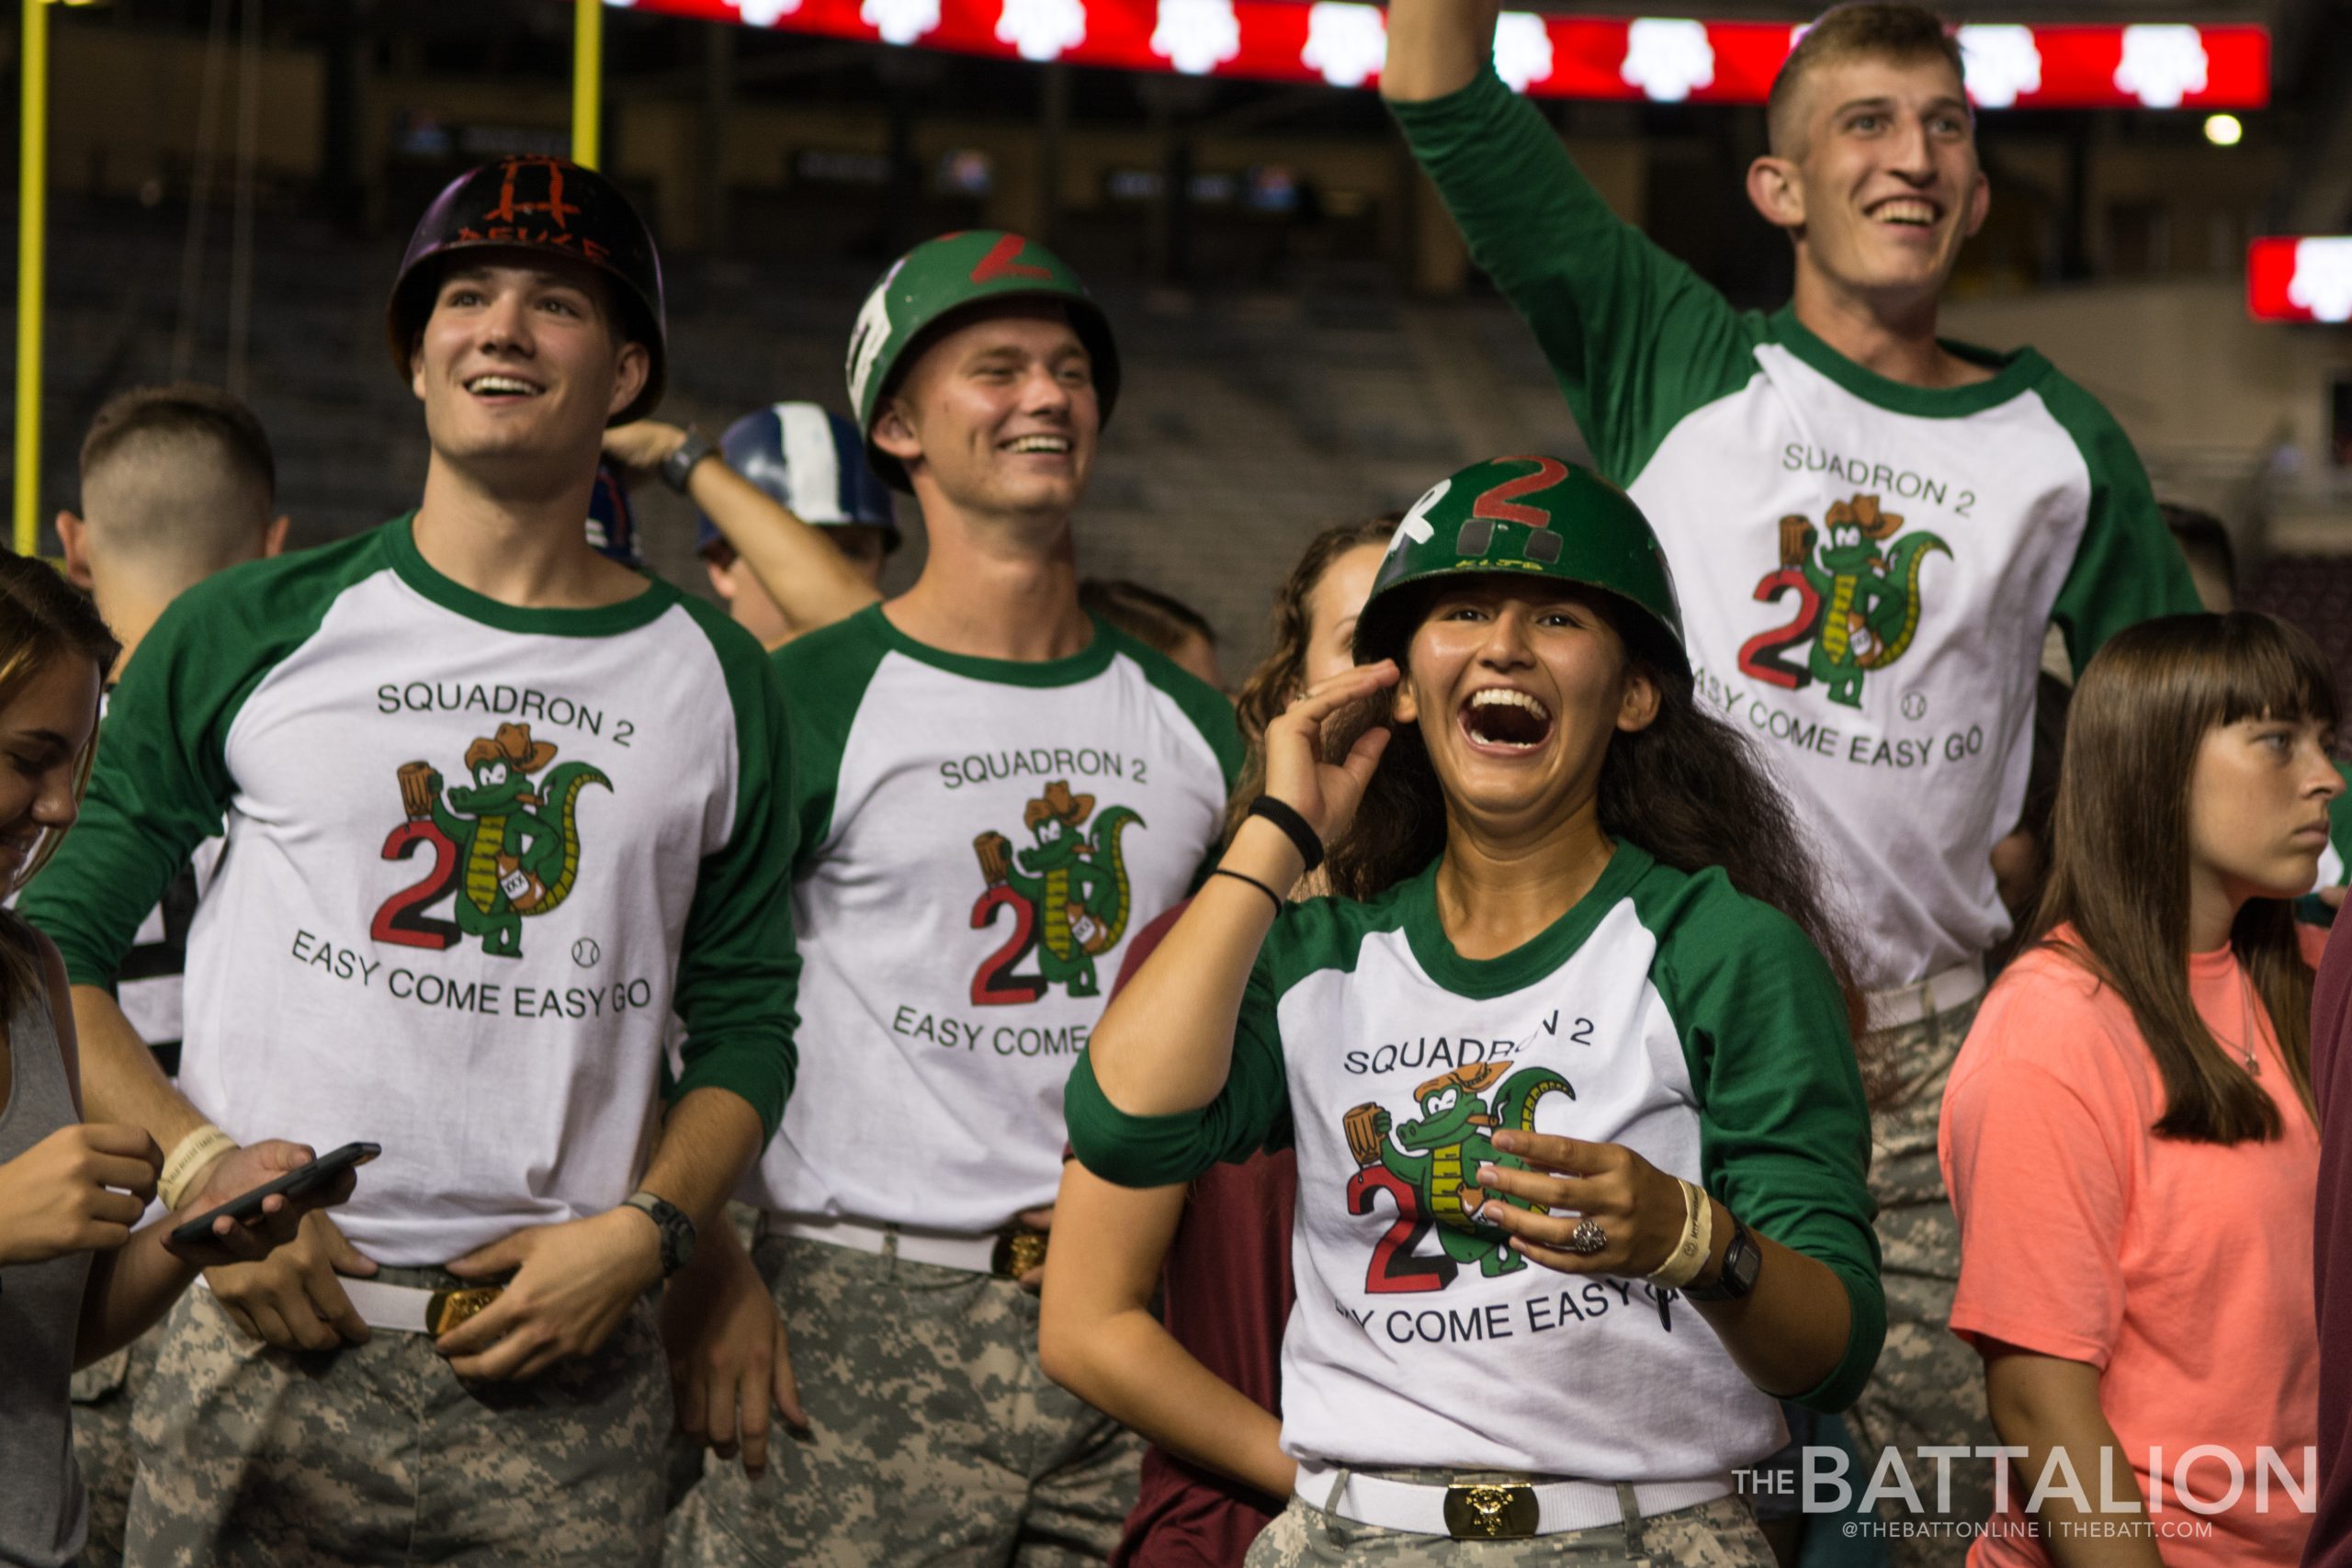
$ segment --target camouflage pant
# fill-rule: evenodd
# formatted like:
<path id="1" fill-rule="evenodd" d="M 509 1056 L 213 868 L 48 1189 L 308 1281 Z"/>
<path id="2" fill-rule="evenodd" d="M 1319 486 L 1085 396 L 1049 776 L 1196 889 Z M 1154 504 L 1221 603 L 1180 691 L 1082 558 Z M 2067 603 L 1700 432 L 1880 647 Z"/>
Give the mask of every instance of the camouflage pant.
<path id="1" fill-rule="evenodd" d="M 673 1516 L 669 1568 L 728 1568 L 789 1563 L 815 1568 L 863 1568 L 868 1564 L 1071 1565 L 1106 1561 L 1136 1494 L 1142 1442 L 1048 1380 L 1036 1359 L 1037 1300 L 1016 1285 L 987 1276 L 788 1237 L 769 1237 L 754 1253 L 791 1335 L 794 1367 L 813 1434 L 799 1439 L 779 1430 L 764 1476 L 750 1483 L 737 1462 L 717 1462 Z"/>
<path id="2" fill-rule="evenodd" d="M 1923 1503 L 1921 1517 L 1982 1523 L 1991 1513 L 1992 1461 L 1972 1458 L 1951 1462 L 1951 1509 L 1935 1511 L 1935 1463 L 1917 1452 L 1926 1446 L 1980 1447 L 1996 1443 L 1986 1410 L 1983 1364 L 1973 1349 L 1949 1331 L 1949 1317 L 1959 1272 L 1959 1233 L 1937 1158 L 1937 1132 L 1943 1091 L 1954 1057 L 1978 1007 L 1973 998 L 1947 1012 L 1876 1032 L 1872 1041 L 1892 1071 L 1896 1098 L 1873 1116 L 1874 1148 L 1871 1173 L 1888 1321 L 1885 1348 L 1871 1382 L 1849 1416 L 1860 1454 L 1856 1486 L 1867 1483 L 1883 1448 L 1897 1448 Z M 1892 1568 L 1962 1563 L 1967 1538 L 1897 1535 L 1887 1540 Z M 1881 1504 L 1888 1517 L 1910 1517 L 1904 1503 Z"/>
<path id="3" fill-rule="evenodd" d="M 207 1290 L 191 1289 L 175 1307 L 132 1423 L 139 1475 L 130 1506 L 125 1558 L 135 1568 L 215 1564 L 228 1568 L 310 1568 L 311 1564 L 517 1563 L 650 1568 L 660 1561 L 663 1446 L 672 1426 L 671 1389 L 651 1307 L 640 1302 L 602 1348 L 524 1383 L 468 1383 L 455 1377 L 424 1335 L 378 1331 L 368 1344 L 321 1352 L 282 1352 L 245 1337 Z M 384 1269 L 384 1282 L 432 1286 L 451 1282 L 440 1270 Z"/>
<path id="4" fill-rule="evenodd" d="M 88 1502 L 88 1528 L 78 1568 L 119 1568 L 122 1562 L 125 1517 L 135 1473 L 130 1416 L 141 1389 L 150 1378 L 164 1331 L 160 1325 L 129 1346 L 74 1373 L 72 1387 L 74 1452 Z"/>
<path id="5" fill-rule="evenodd" d="M 1484 1568 L 1532 1568 L 1538 1564 L 1567 1564 L 1571 1568 L 1773 1568 L 1773 1558 L 1747 1503 L 1731 1496 L 1640 1520 L 1637 1527 L 1617 1524 L 1510 1541 L 1462 1541 L 1353 1523 L 1295 1496 L 1250 1547 L 1246 1568 L 1418 1568 L 1424 1564 L 1477 1564 Z"/>

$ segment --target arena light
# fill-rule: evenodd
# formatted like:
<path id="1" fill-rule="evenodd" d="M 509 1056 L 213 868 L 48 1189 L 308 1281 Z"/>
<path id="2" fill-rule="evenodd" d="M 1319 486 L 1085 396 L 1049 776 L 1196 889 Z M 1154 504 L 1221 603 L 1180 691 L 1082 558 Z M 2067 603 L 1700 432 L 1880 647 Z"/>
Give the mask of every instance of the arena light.
<path id="1" fill-rule="evenodd" d="M 2248 310 L 2258 321 L 2341 323 L 2352 321 L 2352 235 L 2336 236 L 2267 237 L 2253 240 L 2248 254 Z"/>
<path id="2" fill-rule="evenodd" d="M 2234 147 L 2242 142 L 2244 136 L 2244 124 L 2236 116 L 2223 113 L 2208 116 L 2202 130 L 2209 143 L 2218 147 Z"/>
<path id="3" fill-rule="evenodd" d="M 649 12 L 991 57 L 1360 88 L 1375 85 L 1385 51 L 1385 12 L 1363 0 L 606 0 Z M 1983 107 L 2244 109 L 2263 107 L 2269 97 L 2269 33 L 2259 25 L 1975 24 L 1960 29 L 1972 94 Z M 1599 100 L 1759 104 L 1800 30 L 1781 22 L 1554 16 L 1506 11 L 1497 30 L 1497 70 L 1514 88 L 1539 96 Z"/>

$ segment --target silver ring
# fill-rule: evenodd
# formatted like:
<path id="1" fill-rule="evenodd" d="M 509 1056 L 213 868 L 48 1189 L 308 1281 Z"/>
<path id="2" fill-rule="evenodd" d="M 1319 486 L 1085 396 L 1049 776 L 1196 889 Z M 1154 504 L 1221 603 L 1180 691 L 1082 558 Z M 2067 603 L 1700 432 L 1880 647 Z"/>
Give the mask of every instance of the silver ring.
<path id="1" fill-rule="evenodd" d="M 1603 1250 L 1610 1245 L 1607 1234 L 1593 1219 L 1586 1217 L 1580 1220 L 1565 1243 L 1567 1249 L 1579 1255 L 1591 1256 Z"/>

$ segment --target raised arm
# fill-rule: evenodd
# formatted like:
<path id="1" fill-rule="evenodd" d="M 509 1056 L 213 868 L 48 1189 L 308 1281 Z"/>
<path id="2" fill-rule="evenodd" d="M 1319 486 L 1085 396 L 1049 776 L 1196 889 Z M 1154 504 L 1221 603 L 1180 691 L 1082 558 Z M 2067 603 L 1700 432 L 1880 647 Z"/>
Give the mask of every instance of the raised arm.
<path id="1" fill-rule="evenodd" d="M 1113 1001 L 1090 1041 L 1080 1074 L 1115 1113 L 1128 1117 L 1162 1117 L 1202 1111 L 1218 1099 L 1233 1068 L 1235 1031 L 1253 966 L 1283 899 L 1305 870 L 1301 854 L 1281 829 L 1261 818 L 1245 822 L 1216 869 L 1157 951 Z M 1394 662 L 1356 667 L 1315 687 L 1270 725 L 1265 735 L 1267 794 L 1293 807 L 1328 843 L 1351 820 L 1387 739 L 1385 728 L 1368 729 L 1341 764 L 1325 763 L 1318 754 L 1324 720 L 1396 682 Z M 1117 1179 L 1091 1158 L 1075 1120 L 1072 1133 L 1081 1158 Z"/>
<path id="2" fill-rule="evenodd" d="M 1498 0 L 1390 0 L 1387 25 L 1387 51 L 1380 79 L 1382 96 L 1393 102 L 1419 102 L 1444 96 L 1468 85 L 1491 57 L 1499 6 Z"/>
<path id="3" fill-rule="evenodd" d="M 687 496 L 716 525 L 796 629 L 809 630 L 846 618 L 881 597 L 824 534 L 768 496 L 716 454 L 695 464 L 687 476 Z M 687 433 L 679 427 L 649 419 L 607 431 L 604 444 L 607 457 L 636 472 L 653 469 L 683 446 Z"/>

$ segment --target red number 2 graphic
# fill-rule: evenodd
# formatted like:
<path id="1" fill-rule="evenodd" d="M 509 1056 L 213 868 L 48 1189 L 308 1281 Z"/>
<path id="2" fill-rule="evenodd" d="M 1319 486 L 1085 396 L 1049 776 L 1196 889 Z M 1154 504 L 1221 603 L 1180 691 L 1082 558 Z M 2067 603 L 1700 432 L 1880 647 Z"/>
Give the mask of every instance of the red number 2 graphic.
<path id="1" fill-rule="evenodd" d="M 996 909 L 1009 906 L 1013 912 L 1013 929 L 1006 942 L 984 961 L 971 981 L 970 997 L 974 1005 L 1023 1005 L 1036 1001 L 1046 991 L 1043 980 L 1012 976 L 1010 971 L 1035 946 L 1035 912 L 1032 904 L 1009 886 L 1001 885 L 989 887 L 974 904 L 969 922 L 974 930 L 983 930 L 992 924 Z"/>
<path id="2" fill-rule="evenodd" d="M 1508 463 L 1534 463 L 1536 470 L 1494 486 L 1474 501 L 1472 517 L 1510 523 L 1535 528 L 1549 526 L 1549 514 L 1536 508 L 1517 503 L 1516 497 L 1547 490 L 1568 476 L 1567 466 L 1555 458 L 1532 455 L 1498 459 Z"/>
<path id="3" fill-rule="evenodd" d="M 1758 583 L 1753 597 L 1759 603 L 1772 603 L 1792 591 L 1798 594 L 1798 614 L 1785 625 L 1759 633 L 1744 643 L 1738 657 L 1738 668 L 1750 677 L 1787 690 L 1799 690 L 1812 682 L 1811 671 L 1784 658 L 1781 650 L 1804 637 L 1811 629 L 1822 604 L 1817 592 L 1798 568 L 1784 568 L 1765 576 Z"/>
<path id="4" fill-rule="evenodd" d="M 459 931 L 453 921 L 428 917 L 417 912 L 448 894 L 457 880 L 458 856 L 454 843 L 431 821 L 413 818 L 393 829 L 384 843 L 380 857 L 388 861 L 411 860 L 420 844 L 430 844 L 434 852 L 434 866 L 424 878 L 390 897 L 376 913 L 369 932 L 377 942 L 444 951 L 458 942 Z"/>
<path id="5" fill-rule="evenodd" d="M 1418 1293 L 1442 1290 L 1453 1279 L 1457 1266 L 1452 1257 L 1415 1258 L 1414 1251 L 1430 1228 L 1430 1222 L 1421 1215 L 1415 1190 L 1385 1167 L 1376 1165 L 1359 1169 L 1348 1183 L 1347 1201 L 1351 1214 L 1370 1213 L 1375 1194 L 1386 1192 L 1398 1213 L 1375 1247 L 1367 1268 L 1365 1288 L 1372 1293 Z"/>

